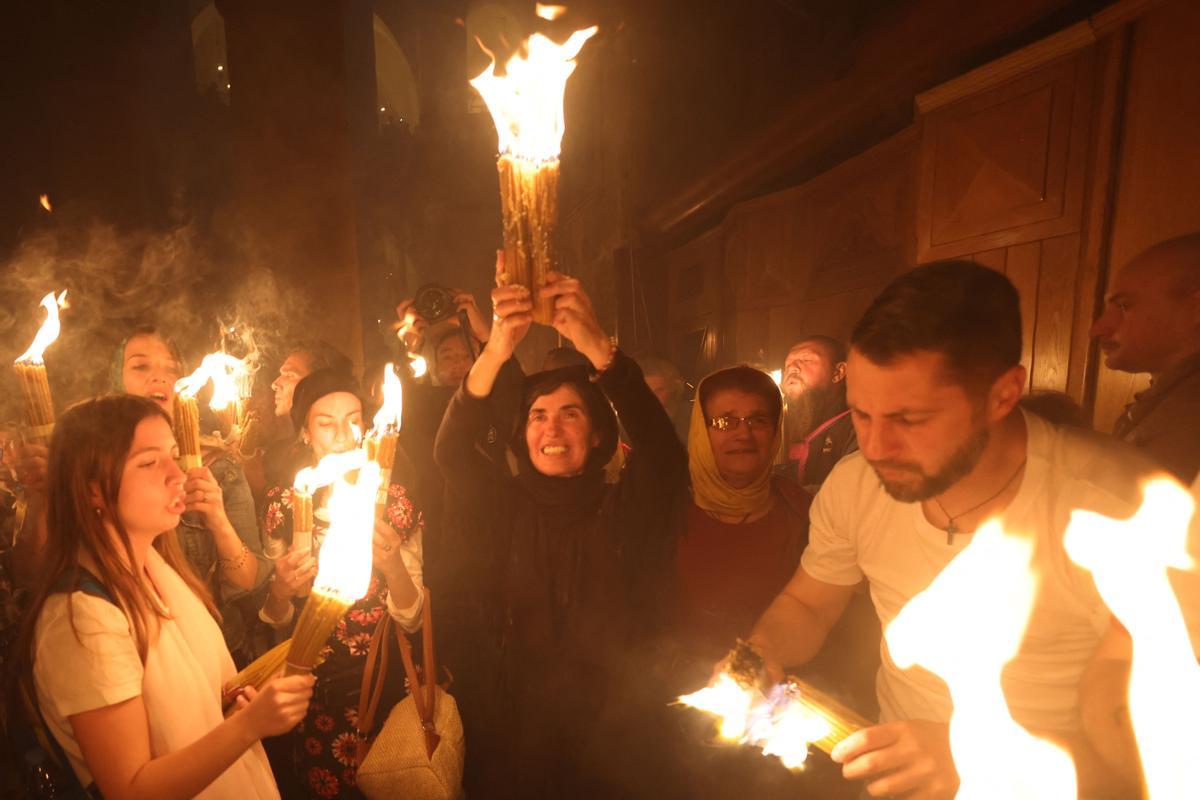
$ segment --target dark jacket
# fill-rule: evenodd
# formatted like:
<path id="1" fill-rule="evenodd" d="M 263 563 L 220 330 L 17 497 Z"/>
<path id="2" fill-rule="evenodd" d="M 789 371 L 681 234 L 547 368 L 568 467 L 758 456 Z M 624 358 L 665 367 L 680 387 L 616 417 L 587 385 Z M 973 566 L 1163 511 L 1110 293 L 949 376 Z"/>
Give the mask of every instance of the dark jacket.
<path id="1" fill-rule="evenodd" d="M 633 446 L 618 482 L 604 483 L 603 468 L 616 446 L 616 419 L 591 419 L 606 444 L 594 450 L 584 474 L 575 478 L 550 478 L 526 471 L 514 477 L 501 451 L 508 440 L 519 455 L 524 438 L 519 411 L 523 376 L 515 359 L 503 367 L 490 397 L 478 400 L 460 389 L 451 402 L 436 441 L 435 456 L 446 480 L 446 503 L 456 508 L 452 546 L 471 548 L 485 568 L 478 571 L 479 617 L 472 671 L 479 681 L 460 702 L 468 729 L 483 732 L 472 744 L 473 768 L 488 774 L 477 782 L 489 797 L 609 797 L 622 795 L 612 746 L 620 746 L 622 717 L 629 711 L 621 701 L 623 660 L 642 626 L 641 614 L 650 589 L 663 578 L 671 549 L 671 500 L 686 489 L 687 458 L 664 411 L 647 386 L 636 363 L 618 351 L 610 367 L 591 385 L 612 403 Z"/>
<path id="2" fill-rule="evenodd" d="M 1138 393 L 1114 427 L 1115 435 L 1141 449 L 1185 484 L 1190 485 L 1200 471 L 1200 352 L 1160 375 L 1145 391 Z"/>

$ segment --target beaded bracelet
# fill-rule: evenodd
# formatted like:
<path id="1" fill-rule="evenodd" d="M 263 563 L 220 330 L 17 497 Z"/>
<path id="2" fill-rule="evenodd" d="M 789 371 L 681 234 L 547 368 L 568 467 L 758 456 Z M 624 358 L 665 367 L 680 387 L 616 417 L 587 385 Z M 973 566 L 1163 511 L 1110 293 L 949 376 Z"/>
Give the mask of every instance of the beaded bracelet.
<path id="1" fill-rule="evenodd" d="M 225 569 L 232 571 L 239 569 L 245 562 L 249 552 L 248 546 L 243 541 L 241 552 L 237 557 L 229 558 L 218 556 L 218 561 L 220 566 Z"/>

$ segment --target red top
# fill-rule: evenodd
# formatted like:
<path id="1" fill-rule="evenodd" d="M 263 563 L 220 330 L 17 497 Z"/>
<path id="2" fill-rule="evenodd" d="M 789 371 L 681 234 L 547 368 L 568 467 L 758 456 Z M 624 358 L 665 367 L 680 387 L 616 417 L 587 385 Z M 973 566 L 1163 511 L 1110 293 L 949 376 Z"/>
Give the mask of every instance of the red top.
<path id="1" fill-rule="evenodd" d="M 687 508 L 685 533 L 678 539 L 676 555 L 677 600 L 675 608 L 675 630 L 691 647 L 723 652 L 731 648 L 736 637 L 748 636 L 753 624 L 793 576 L 808 537 L 808 513 L 811 497 L 789 480 L 777 477 L 772 482 L 773 507 L 764 517 L 746 524 L 732 524 L 715 520 L 692 502 Z"/>

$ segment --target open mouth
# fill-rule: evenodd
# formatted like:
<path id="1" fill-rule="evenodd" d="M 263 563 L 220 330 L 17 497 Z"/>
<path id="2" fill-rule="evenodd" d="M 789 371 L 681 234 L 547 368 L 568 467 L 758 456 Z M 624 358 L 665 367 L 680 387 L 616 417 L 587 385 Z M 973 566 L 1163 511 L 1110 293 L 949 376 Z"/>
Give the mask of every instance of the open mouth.
<path id="1" fill-rule="evenodd" d="M 541 454 L 549 456 L 558 456 L 565 455 L 568 449 L 566 446 L 556 445 L 548 445 L 541 448 Z"/>
<path id="2" fill-rule="evenodd" d="M 182 514 L 186 507 L 183 497 L 182 495 L 175 498 L 175 499 L 168 507 L 169 513 L 176 514 Z"/>
<path id="3" fill-rule="evenodd" d="M 166 393 L 159 391 L 149 393 L 148 397 L 153 400 L 160 403 L 164 403 L 168 400 Z"/>

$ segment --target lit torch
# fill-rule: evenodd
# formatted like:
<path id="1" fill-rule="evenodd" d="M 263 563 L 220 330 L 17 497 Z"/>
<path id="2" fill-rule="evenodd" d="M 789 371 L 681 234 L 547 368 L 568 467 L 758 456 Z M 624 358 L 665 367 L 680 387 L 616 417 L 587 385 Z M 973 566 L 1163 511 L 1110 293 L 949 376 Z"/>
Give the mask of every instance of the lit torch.
<path id="1" fill-rule="evenodd" d="M 43 355 L 45 350 L 58 339 L 61 329 L 58 310 L 66 307 L 66 290 L 57 296 L 52 292 L 42 298 L 41 305 L 46 311 L 47 316 L 28 349 L 14 361 L 14 368 L 25 399 L 26 439 L 43 444 L 49 440 L 55 420 L 54 411 Z"/>
<path id="2" fill-rule="evenodd" d="M 494 55 L 491 65 L 469 83 L 481 94 L 493 118 L 499 139 L 498 168 L 507 282 L 522 285 L 534 292 L 546 282 L 546 272 L 557 269 L 556 235 L 558 218 L 557 187 L 561 141 L 565 129 L 563 99 L 566 83 L 575 68 L 575 57 L 599 28 L 594 26 L 574 32 L 561 46 L 538 32 L 529 38 L 523 52 L 516 52 L 504 66 L 505 75 L 498 75 Z M 551 324 L 554 300 L 535 300 L 534 318 L 538 323 Z M 539 7 L 539 14 L 551 20 L 558 14 L 554 7 Z"/>
<path id="3" fill-rule="evenodd" d="M 1175 572 L 1185 585 L 1196 581 L 1196 564 L 1188 548 L 1189 522 L 1194 514 L 1194 499 L 1171 479 L 1158 479 L 1145 485 L 1143 506 L 1128 520 L 1112 520 L 1087 511 L 1074 511 L 1063 542 L 1070 558 L 1092 573 L 1096 587 L 1109 609 L 1129 632 L 1132 644 L 1129 690 L 1129 715 L 1142 763 L 1146 796 L 1153 798 L 1200 797 L 1200 776 L 1197 772 L 1192 724 L 1200 715 L 1200 671 L 1189 637 L 1187 622 L 1167 574 Z"/>
<path id="4" fill-rule="evenodd" d="M 353 470 L 360 469 L 367 464 L 366 454 L 360 447 L 344 453 L 332 453 L 322 458 L 315 467 L 308 467 L 300 470 L 295 476 L 292 497 L 293 531 L 293 549 L 304 551 L 312 551 L 313 511 L 313 495 L 317 489 L 330 485 L 341 479 Z"/>
<path id="5" fill-rule="evenodd" d="M 180 451 L 181 464 L 185 471 L 201 466 L 200 430 L 197 395 L 209 381 L 213 381 L 213 394 L 209 405 L 223 425 L 227 423 L 231 426 L 237 418 L 239 398 L 237 376 L 242 368 L 242 361 L 221 351 L 206 355 L 197 369 L 191 374 L 177 381 L 175 385 L 175 432 Z"/>
<path id="6" fill-rule="evenodd" d="M 382 519 L 386 510 L 388 488 L 390 484 L 402 418 L 403 398 L 403 388 L 392 364 L 385 365 L 384 380 L 382 386 L 383 403 L 373 420 L 373 427 L 364 442 L 368 458 L 376 464 L 381 477 L 381 483 L 378 491 L 376 517 Z"/>
<path id="7" fill-rule="evenodd" d="M 372 567 L 372 539 L 374 527 L 374 501 L 382 479 L 378 470 L 361 469 L 354 485 L 341 480 L 334 484 L 329 503 L 330 525 L 323 544 L 314 586 L 299 616 L 286 657 L 287 673 L 309 672 L 319 662 L 320 654 L 338 621 L 355 602 L 365 595 L 369 586 Z"/>
<path id="8" fill-rule="evenodd" d="M 786 768 L 797 769 L 805 764 L 810 744 L 829 754 L 837 744 L 852 733 L 873 723 L 797 677 L 789 677 L 784 683 L 764 688 L 764 666 L 761 657 L 745 642 L 740 641 L 728 659 L 728 665 L 709 686 L 679 698 L 677 702 L 717 716 L 719 736 L 726 741 L 760 747 L 765 755 L 778 757 Z"/>

